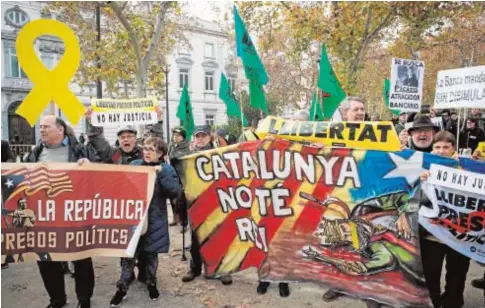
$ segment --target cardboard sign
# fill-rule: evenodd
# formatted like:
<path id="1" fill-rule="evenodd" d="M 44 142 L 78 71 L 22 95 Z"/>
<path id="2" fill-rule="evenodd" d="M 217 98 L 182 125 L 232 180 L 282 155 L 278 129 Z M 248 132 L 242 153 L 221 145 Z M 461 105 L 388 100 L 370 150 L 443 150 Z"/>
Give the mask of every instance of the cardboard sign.
<path id="1" fill-rule="evenodd" d="M 473 67 L 470 67 L 439 71 L 437 76 L 437 80 L 435 97 L 434 108 L 438 109 L 451 108 L 478 108 L 485 109 L 485 66 L 477 66 Z"/>
<path id="2" fill-rule="evenodd" d="M 328 146 L 361 149 L 368 149 L 388 151 L 400 151 L 400 143 L 392 122 L 329 122 L 293 121 L 272 117 L 266 117 L 258 128 L 256 133 L 260 139 L 268 135 L 273 135 L 278 138 L 309 143 L 320 143 Z"/>
<path id="3" fill-rule="evenodd" d="M 440 185 L 446 187 L 456 189 L 461 191 L 479 194 L 485 194 L 485 174 L 481 174 L 443 166 L 432 164 L 430 170 L 431 175 L 427 181 L 432 184 Z"/>
<path id="4" fill-rule="evenodd" d="M 146 215 L 153 193 L 155 174 L 154 169 L 140 166 L 128 166 L 97 164 L 88 164 L 81 166 L 66 163 L 32 164 L 10 164 L 6 163 L 2 165 L 1 176 L 2 192 L 1 253 L 10 262 L 43 261 L 70 261 L 96 256 L 133 257 L 140 237 L 146 227 Z"/>
<path id="5" fill-rule="evenodd" d="M 157 103 L 155 98 L 142 98 L 138 99 L 128 99 L 124 100 L 112 99 L 93 99 L 91 105 L 93 112 L 91 119 L 93 126 L 104 126 L 102 127 L 118 126 L 122 124 L 129 124 L 133 125 L 144 124 L 150 124 L 157 123 L 158 121 L 156 110 Z"/>
<path id="6" fill-rule="evenodd" d="M 415 60 L 393 58 L 391 66 L 391 85 L 389 97 L 389 109 L 410 112 L 420 112 L 421 108 L 422 97 L 424 78 L 424 62 Z"/>

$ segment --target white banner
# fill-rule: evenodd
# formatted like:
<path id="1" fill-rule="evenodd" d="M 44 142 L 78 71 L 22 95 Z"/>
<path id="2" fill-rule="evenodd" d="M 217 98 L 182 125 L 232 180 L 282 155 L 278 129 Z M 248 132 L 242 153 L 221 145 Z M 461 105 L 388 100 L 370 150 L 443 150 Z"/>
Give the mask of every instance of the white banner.
<path id="1" fill-rule="evenodd" d="M 466 192 L 481 194 L 485 196 L 485 174 L 481 174 L 462 170 L 439 165 L 432 164 L 429 169 L 430 173 L 430 176 L 428 180 L 429 183 L 439 185 L 446 187 L 460 190 Z"/>
<path id="2" fill-rule="evenodd" d="M 434 108 L 440 109 L 447 108 L 480 108 L 485 109 L 485 66 L 474 66 L 476 67 L 471 67 L 448 70 L 438 72 L 437 79 L 435 99 Z"/>
<path id="3" fill-rule="evenodd" d="M 405 59 L 393 58 L 391 66 L 391 85 L 389 97 L 389 109 L 410 112 L 420 112 L 421 109 L 422 93 L 424 78 L 424 62 L 415 60 L 409 60 Z"/>
<path id="4" fill-rule="evenodd" d="M 156 111 L 131 111 L 127 112 L 93 112 L 92 114 L 91 121 L 93 126 L 97 126 L 108 127 L 112 126 L 116 127 L 122 124 L 138 125 L 139 124 L 153 124 L 158 122 L 157 115 Z"/>

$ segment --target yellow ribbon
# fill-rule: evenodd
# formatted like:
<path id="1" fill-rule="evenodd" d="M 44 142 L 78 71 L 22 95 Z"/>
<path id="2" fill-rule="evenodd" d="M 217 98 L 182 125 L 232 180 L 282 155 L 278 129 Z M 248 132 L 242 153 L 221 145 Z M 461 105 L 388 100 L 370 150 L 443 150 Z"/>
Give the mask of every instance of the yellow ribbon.
<path id="1" fill-rule="evenodd" d="M 41 19 L 30 22 L 21 29 L 16 40 L 16 48 L 18 60 L 23 70 L 33 84 L 33 88 L 18 108 L 16 112 L 27 120 L 31 126 L 34 126 L 36 121 L 51 101 L 55 102 L 67 117 L 72 124 L 76 125 L 83 115 L 85 111 L 84 106 L 69 88 L 69 82 L 76 72 L 79 66 L 80 58 L 80 47 L 76 36 L 72 30 L 66 25 L 58 21 Z M 34 45 L 35 40 L 41 35 L 50 35 L 58 37 L 64 42 L 65 48 L 65 52 L 58 64 L 52 71 L 47 69 L 38 57 L 35 50 Z"/>

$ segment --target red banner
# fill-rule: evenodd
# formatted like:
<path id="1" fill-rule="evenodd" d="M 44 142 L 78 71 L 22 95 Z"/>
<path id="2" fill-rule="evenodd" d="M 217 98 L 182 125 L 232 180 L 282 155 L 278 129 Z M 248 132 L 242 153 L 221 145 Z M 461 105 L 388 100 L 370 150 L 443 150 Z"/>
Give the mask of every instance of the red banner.
<path id="1" fill-rule="evenodd" d="M 153 192 L 155 173 L 150 167 L 91 164 L 80 166 L 73 164 L 50 164 L 2 164 L 1 176 L 2 186 L 2 206 L 1 239 L 2 259 L 6 258 L 8 262 L 19 262 L 40 260 L 67 261 L 80 259 L 93 256 L 108 256 L 127 257 L 133 255 L 140 236 L 146 228 L 146 214 Z"/>

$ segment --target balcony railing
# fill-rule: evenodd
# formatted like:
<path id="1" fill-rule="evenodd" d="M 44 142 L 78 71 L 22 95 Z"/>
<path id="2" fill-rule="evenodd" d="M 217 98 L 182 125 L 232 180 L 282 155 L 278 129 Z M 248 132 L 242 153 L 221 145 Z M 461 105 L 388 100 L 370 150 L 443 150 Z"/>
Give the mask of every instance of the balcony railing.
<path id="1" fill-rule="evenodd" d="M 24 144 L 12 145 L 11 143 L 10 148 L 13 154 L 15 161 L 18 161 L 23 162 L 23 158 L 25 154 L 26 153 L 30 152 L 34 146 L 35 145 L 30 145 Z"/>

